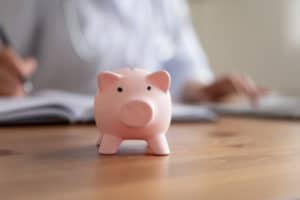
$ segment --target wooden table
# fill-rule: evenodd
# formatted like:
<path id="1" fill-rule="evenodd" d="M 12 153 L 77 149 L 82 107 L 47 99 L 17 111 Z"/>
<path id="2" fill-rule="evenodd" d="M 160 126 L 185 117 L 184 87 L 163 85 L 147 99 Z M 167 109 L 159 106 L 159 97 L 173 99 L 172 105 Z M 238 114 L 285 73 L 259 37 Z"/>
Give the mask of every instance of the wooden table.
<path id="1" fill-rule="evenodd" d="M 294 200 L 300 198 L 300 123 L 296 122 L 225 118 L 216 123 L 182 124 L 173 124 L 168 133 L 172 154 L 167 157 L 144 156 L 143 152 L 145 147 L 144 143 L 133 144 L 126 143 L 122 145 L 119 155 L 113 156 L 99 156 L 96 151 L 95 144 L 97 132 L 94 126 L 83 125 L 77 126 L 59 126 L 13 127 L 0 127 L 0 199 L 7 200 L 11 199 L 50 200 L 69 199 L 73 200 L 98 199 L 198 199 L 207 200 L 211 199 L 272 200 Z"/>

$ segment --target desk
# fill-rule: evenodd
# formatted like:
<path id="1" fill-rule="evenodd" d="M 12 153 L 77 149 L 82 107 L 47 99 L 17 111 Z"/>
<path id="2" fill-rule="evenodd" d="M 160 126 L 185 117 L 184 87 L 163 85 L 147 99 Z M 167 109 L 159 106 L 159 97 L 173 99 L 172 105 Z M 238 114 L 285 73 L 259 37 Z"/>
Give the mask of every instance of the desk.
<path id="1" fill-rule="evenodd" d="M 225 118 L 214 124 L 172 124 L 168 135 L 172 154 L 167 157 L 143 156 L 145 144 L 141 143 L 134 145 L 126 144 L 122 145 L 120 154 L 116 156 L 99 156 L 96 152 L 95 144 L 97 132 L 94 126 L 83 125 L 73 126 L 44 126 L 15 128 L 11 127 L 0 127 L 0 199 L 29 199 L 48 200 L 70 199 L 74 200 L 95 199 L 202 199 L 207 199 L 276 200 L 291 200 L 300 198 L 300 123 L 294 122 Z"/>

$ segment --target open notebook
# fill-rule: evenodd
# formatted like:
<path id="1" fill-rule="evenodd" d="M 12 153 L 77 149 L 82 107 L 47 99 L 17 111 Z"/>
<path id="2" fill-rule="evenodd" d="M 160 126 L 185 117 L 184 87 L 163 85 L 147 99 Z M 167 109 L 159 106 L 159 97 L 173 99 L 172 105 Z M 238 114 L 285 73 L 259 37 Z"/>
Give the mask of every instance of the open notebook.
<path id="1" fill-rule="evenodd" d="M 65 123 L 88 122 L 93 121 L 93 96 L 87 96 L 70 93 L 49 90 L 49 91 L 40 92 L 28 97 L 8 98 L 0 98 L 0 124 L 16 124 L 49 123 Z"/>
<path id="2" fill-rule="evenodd" d="M 86 123 L 94 121 L 93 106 L 93 96 L 87 96 L 76 94 L 59 91 L 48 90 L 48 91 L 39 92 L 31 96 L 16 98 L 0 98 L 0 125 L 27 124 L 61 123 Z M 216 115 L 211 111 L 205 107 L 198 106 L 194 107 L 183 105 L 173 105 L 172 121 L 210 121 L 216 119 Z"/>

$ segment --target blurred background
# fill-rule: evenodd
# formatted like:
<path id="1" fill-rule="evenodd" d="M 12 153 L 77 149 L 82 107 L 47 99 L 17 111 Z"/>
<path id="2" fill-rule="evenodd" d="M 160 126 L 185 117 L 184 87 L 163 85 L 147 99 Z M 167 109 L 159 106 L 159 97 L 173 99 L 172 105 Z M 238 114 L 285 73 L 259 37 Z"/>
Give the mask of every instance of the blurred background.
<path id="1" fill-rule="evenodd" d="M 209 58 L 211 66 L 217 74 L 233 72 L 245 74 L 249 74 L 255 81 L 264 86 L 278 90 L 282 93 L 289 95 L 295 95 L 300 96 L 300 92 L 299 88 L 300 82 L 300 0 L 189 0 L 191 10 L 194 24 L 203 46 Z"/>

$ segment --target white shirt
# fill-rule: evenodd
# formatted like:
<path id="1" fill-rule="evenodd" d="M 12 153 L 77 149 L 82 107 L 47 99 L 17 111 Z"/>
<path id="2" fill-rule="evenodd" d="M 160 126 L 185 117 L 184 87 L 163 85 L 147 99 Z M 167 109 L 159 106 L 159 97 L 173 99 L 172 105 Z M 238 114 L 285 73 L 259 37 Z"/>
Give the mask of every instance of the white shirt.
<path id="1" fill-rule="evenodd" d="M 24 54 L 36 56 L 39 61 L 39 68 L 32 78 L 35 89 L 39 90 L 49 88 L 92 94 L 96 91 L 96 73 L 105 70 L 113 70 L 117 68 L 129 66 L 134 67 L 140 67 L 152 71 L 165 68 L 171 74 L 172 80 L 171 93 L 176 99 L 180 95 L 181 87 L 186 80 L 195 79 L 208 83 L 213 79 L 213 75 L 209 67 L 206 56 L 197 39 L 189 18 L 188 8 L 184 0 L 83 0 L 64 1 L 60 0 L 42 1 L 30 0 L 25 4 L 17 0 L 5 0 L 0 2 L 0 19 L 5 18 L 4 25 L 18 50 Z M 4 17 L 1 13 L 3 9 L 11 9 Z M 14 21 L 18 22 L 21 26 L 16 27 Z M 11 4 L 11 8 L 2 5 Z M 22 20 L 25 24 L 21 24 L 18 20 Z M 11 13 L 18 13 L 17 17 Z"/>

